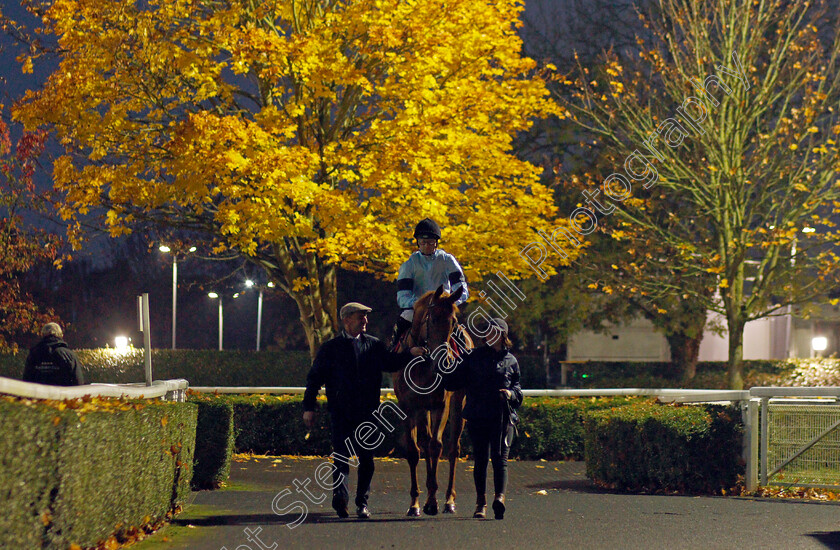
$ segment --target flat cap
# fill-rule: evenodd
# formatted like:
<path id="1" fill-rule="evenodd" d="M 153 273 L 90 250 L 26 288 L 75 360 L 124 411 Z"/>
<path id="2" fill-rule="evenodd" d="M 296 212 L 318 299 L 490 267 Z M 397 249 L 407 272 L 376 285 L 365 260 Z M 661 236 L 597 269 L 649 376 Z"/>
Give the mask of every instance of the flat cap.
<path id="1" fill-rule="evenodd" d="M 340 310 L 340 318 L 343 319 L 352 314 L 358 312 L 362 312 L 367 313 L 373 310 L 369 307 L 357 302 L 349 302 L 343 306 Z"/>

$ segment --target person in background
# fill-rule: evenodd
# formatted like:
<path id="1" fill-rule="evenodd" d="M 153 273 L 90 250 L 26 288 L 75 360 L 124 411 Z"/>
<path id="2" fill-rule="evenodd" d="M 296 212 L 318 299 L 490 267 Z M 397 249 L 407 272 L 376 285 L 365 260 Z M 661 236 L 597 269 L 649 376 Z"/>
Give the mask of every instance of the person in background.
<path id="1" fill-rule="evenodd" d="M 490 321 L 481 329 L 486 345 L 478 348 L 463 356 L 461 361 L 451 373 L 441 372 L 446 390 L 466 389 L 466 400 L 463 412 L 474 453 L 474 480 L 476 491 L 476 506 L 474 518 L 486 518 L 486 484 L 488 460 L 492 462 L 495 493 L 492 508 L 496 519 L 503 519 L 505 512 L 505 492 L 507 481 L 507 463 L 509 451 L 515 434 L 515 427 L 518 422 L 516 411 L 522 402 L 523 396 L 520 384 L 520 369 L 517 361 L 509 350 L 512 344 L 508 337 L 508 325 L 503 319 L 497 318 Z M 412 353 L 418 353 L 413 347 Z"/>
<path id="2" fill-rule="evenodd" d="M 83 368 L 75 353 L 71 350 L 63 339 L 63 331 L 57 323 L 51 322 L 43 326 L 40 333 L 42 340 L 30 350 L 25 365 L 22 381 L 59 386 L 75 386 L 84 384 Z"/>

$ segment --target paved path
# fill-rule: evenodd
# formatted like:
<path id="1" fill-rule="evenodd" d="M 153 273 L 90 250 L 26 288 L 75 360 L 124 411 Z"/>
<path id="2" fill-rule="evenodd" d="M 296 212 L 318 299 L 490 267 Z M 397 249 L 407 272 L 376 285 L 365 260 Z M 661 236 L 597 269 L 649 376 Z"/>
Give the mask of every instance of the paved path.
<path id="1" fill-rule="evenodd" d="M 222 490 L 193 493 L 192 502 L 171 526 L 140 544 L 139 548 L 256 550 L 277 544 L 277 549 L 296 548 L 457 548 L 461 549 L 518 546 L 529 548 L 637 549 L 748 549 L 752 548 L 807 549 L 840 548 L 840 504 L 770 499 L 629 495 L 597 490 L 585 477 L 585 465 L 580 462 L 511 462 L 507 513 L 504 521 L 471 519 L 475 495 L 472 485 L 471 462 L 458 463 L 458 514 L 406 519 L 408 475 L 405 461 L 377 460 L 370 505 L 373 516 L 370 520 L 338 519 L 326 498 L 321 506 L 308 502 L 306 518 L 292 530 L 287 525 L 302 516 L 302 509 L 291 510 L 294 500 L 308 500 L 295 492 L 294 480 L 313 479 L 308 487 L 317 498 L 322 492 L 313 480 L 322 458 L 254 458 L 233 465 L 230 486 Z M 270 506 L 276 497 L 280 508 L 289 507 L 286 515 L 276 515 Z M 277 496 L 286 488 L 293 494 Z"/>

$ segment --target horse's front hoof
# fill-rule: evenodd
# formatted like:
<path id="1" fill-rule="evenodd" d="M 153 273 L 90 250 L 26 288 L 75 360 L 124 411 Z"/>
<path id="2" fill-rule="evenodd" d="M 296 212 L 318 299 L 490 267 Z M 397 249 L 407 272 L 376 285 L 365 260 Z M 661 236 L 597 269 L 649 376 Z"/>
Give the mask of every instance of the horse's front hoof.
<path id="1" fill-rule="evenodd" d="M 437 503 L 428 503 L 424 506 L 423 510 L 426 515 L 430 515 L 433 516 L 438 514 L 438 508 Z"/>
<path id="2" fill-rule="evenodd" d="M 411 506 L 408 510 L 406 514 L 407 517 L 420 517 L 421 515 L 419 507 L 415 507 Z"/>
<path id="3" fill-rule="evenodd" d="M 445 514 L 455 514 L 456 512 L 456 508 L 454 503 L 446 503 L 443 512 Z"/>

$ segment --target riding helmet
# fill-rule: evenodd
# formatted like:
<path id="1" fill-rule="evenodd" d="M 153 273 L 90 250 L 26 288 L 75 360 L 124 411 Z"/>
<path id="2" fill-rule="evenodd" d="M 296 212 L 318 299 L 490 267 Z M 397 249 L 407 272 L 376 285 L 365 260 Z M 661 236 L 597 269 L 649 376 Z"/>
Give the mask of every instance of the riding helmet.
<path id="1" fill-rule="evenodd" d="M 424 238 L 433 238 L 439 240 L 441 237 L 441 229 L 435 221 L 429 218 L 425 218 L 418 223 L 415 229 L 414 234 L 415 239 Z"/>

